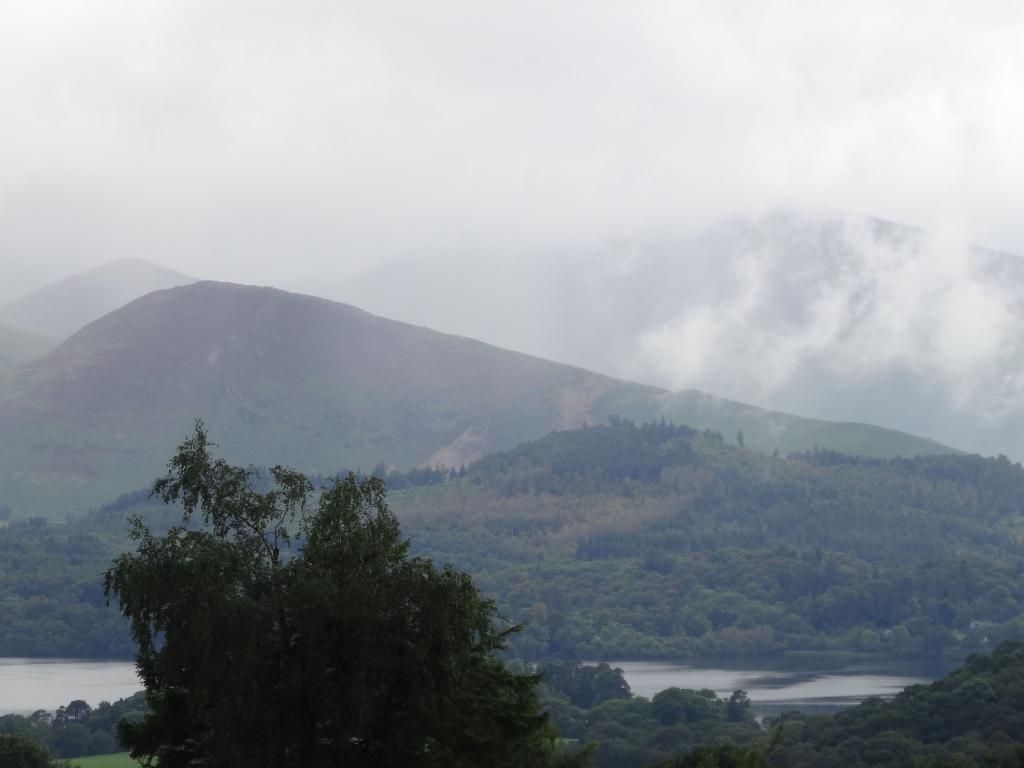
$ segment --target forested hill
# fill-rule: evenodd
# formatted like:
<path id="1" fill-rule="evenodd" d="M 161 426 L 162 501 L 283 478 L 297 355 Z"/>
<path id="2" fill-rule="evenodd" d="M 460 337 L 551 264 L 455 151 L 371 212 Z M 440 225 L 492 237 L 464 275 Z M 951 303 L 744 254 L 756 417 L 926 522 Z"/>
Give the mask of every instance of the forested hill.
<path id="1" fill-rule="evenodd" d="M 1020 766 L 1024 760 L 1024 642 L 1003 644 L 989 656 L 974 656 L 962 668 L 929 686 L 911 686 L 889 703 L 874 699 L 830 717 L 807 717 L 795 713 L 782 719 L 780 741 L 771 754 L 769 765 L 781 768 L 873 768 L 880 766 Z"/>
<path id="2" fill-rule="evenodd" d="M 391 502 L 416 552 L 469 570 L 509 618 L 526 624 L 512 651 L 528 658 L 656 658 L 836 650 L 934 658 L 990 649 L 1002 639 L 1024 637 L 1024 545 L 1021 540 L 1024 469 L 1006 460 L 959 455 L 885 460 L 864 459 L 822 451 L 774 457 L 727 443 L 719 433 L 660 423 L 639 426 L 617 418 L 607 425 L 560 432 L 488 457 L 460 471 L 416 470 L 387 473 Z M 128 647 L 124 624 L 103 606 L 99 575 L 124 544 L 126 518 L 137 511 L 158 527 L 176 515 L 141 492 L 128 495 L 66 525 L 15 521 L 0 530 L 0 603 L 0 655 L 119 656 Z"/>
<path id="3" fill-rule="evenodd" d="M 522 655 L 580 658 L 666 657 L 772 653 L 789 650 L 843 650 L 932 657 L 986 649 L 1002 638 L 1024 637 L 1024 544 L 1021 537 L 1024 470 L 1005 459 L 957 456 L 872 460 L 819 451 L 775 458 L 726 443 L 718 433 L 662 424 L 640 427 L 620 420 L 609 425 L 559 433 L 482 460 L 454 479 L 395 492 L 392 502 L 417 552 L 471 569 L 510 617 L 528 624 L 516 645 Z"/>
<path id="4" fill-rule="evenodd" d="M 161 472 L 165 457 L 198 416 L 205 420 L 231 462 L 267 465 L 284 458 L 307 471 L 331 472 L 340 467 L 458 465 L 558 429 L 603 422 L 613 413 L 640 420 L 663 418 L 745 435 L 748 446 L 786 451 L 822 445 L 870 455 L 909 455 L 952 450 L 933 442 L 866 425 L 813 421 L 757 409 L 694 392 L 673 393 L 504 350 L 483 343 L 377 317 L 347 305 L 272 289 L 222 283 L 202 282 L 150 293 L 88 325 L 46 356 L 0 378 L 0 503 L 13 509 L 14 517 L 42 514 L 53 519 L 81 511 L 144 484 Z"/>
<path id="5" fill-rule="evenodd" d="M 727 443 L 719 433 L 661 422 L 640 426 L 614 417 L 610 424 L 561 432 L 487 457 L 465 469 L 460 482 L 395 498 L 424 545 L 442 549 L 451 522 L 451 557 L 508 562 L 563 556 L 586 560 L 704 552 L 730 547 L 747 548 L 795 547 L 843 553 L 879 564 L 900 564 L 960 556 L 1003 558 L 1024 556 L 1024 469 L 1004 458 L 954 455 L 879 460 L 816 450 L 782 457 L 767 455 Z"/>

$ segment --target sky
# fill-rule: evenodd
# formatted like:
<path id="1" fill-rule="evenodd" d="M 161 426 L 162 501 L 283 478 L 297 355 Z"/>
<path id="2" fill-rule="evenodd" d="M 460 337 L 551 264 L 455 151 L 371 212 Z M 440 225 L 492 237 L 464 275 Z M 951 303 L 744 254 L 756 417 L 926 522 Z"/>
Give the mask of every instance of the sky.
<path id="1" fill-rule="evenodd" d="M 974 275 L 967 242 L 1024 254 L 1024 141 L 1024 4 L 1017 2 L 787 2 L 423 1 L 157 2 L 0 0 L 0 265 L 0 302 L 74 271 L 134 255 L 201 277 L 266 284 L 350 301 L 382 313 L 667 386 L 696 386 L 769 405 L 822 350 L 842 345 L 842 361 L 829 365 L 837 377 L 850 369 L 938 378 L 947 403 L 998 418 L 1008 403 L 976 403 L 977 370 L 989 371 L 1023 408 L 1024 389 L 999 347 L 1021 317 L 1004 284 Z M 785 276 L 813 266 L 821 254 L 803 249 L 800 263 L 765 246 L 702 250 L 726 222 L 759 221 L 781 210 L 815 218 L 864 214 L 921 227 L 938 238 L 904 252 L 843 226 L 859 255 L 817 281 L 797 281 L 818 335 L 793 322 L 750 328 L 793 292 Z M 689 302 L 675 307 L 666 291 L 642 318 L 636 309 L 657 279 L 670 286 L 699 283 L 711 274 L 727 294 L 683 292 Z M 850 309 L 865 290 L 875 291 L 868 317 Z M 604 328 L 601 340 L 583 333 L 590 323 Z"/>
<path id="2" fill-rule="evenodd" d="M 876 215 L 925 227 L 954 220 L 975 241 L 1024 253 L 1024 219 L 1016 212 L 1024 176 L 1024 6 L 1015 2 L 611 2 L 455 1 L 291 2 L 0 0 L 0 96 L 5 106 L 0 145 L 0 254 L 8 277 L 0 299 L 59 275 L 123 256 L 141 256 L 201 276 L 325 289 L 390 261 L 443 259 L 506 260 L 532 253 L 583 251 L 608 241 L 675 237 L 729 217 L 784 207 L 811 206 Z"/>

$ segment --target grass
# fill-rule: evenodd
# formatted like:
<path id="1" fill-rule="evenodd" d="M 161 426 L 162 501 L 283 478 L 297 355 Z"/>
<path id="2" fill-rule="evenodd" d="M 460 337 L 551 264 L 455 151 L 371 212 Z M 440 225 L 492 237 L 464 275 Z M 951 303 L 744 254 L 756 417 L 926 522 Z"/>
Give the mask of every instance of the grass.
<path id="1" fill-rule="evenodd" d="M 128 752 L 117 753 L 104 755 L 97 755 L 70 759 L 70 765 L 74 768 L 138 768 L 139 764 L 131 758 Z"/>

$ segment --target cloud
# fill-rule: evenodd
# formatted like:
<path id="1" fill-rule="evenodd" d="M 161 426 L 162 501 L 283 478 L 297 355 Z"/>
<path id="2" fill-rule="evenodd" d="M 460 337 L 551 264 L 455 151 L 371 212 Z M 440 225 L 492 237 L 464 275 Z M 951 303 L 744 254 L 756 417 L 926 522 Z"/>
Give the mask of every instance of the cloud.
<path id="1" fill-rule="evenodd" d="M 0 296 L 121 256 L 142 256 L 202 277 L 275 285 L 340 298 L 392 315 L 633 377 L 694 386 L 766 403 L 822 413 L 835 405 L 814 401 L 819 383 L 913 378 L 938 401 L 991 420 L 1018 407 L 1022 390 L 1015 274 L 1006 263 L 974 259 L 962 243 L 975 242 L 1024 253 L 1024 223 L 1017 209 L 1024 187 L 1024 5 L 1004 2 L 678 2 L 402 1 L 100 2 L 7 0 L 0 35 L 0 252 L 7 278 Z M 854 217 L 821 229 L 763 215 L 775 210 L 853 211 L 917 225 L 937 235 L 888 240 Z M 743 221 L 791 228 L 766 234 Z"/>
<path id="2" fill-rule="evenodd" d="M 798 204 L 872 213 L 928 226 L 956 215 L 978 240 L 1024 251 L 1024 231 L 1011 201 L 1020 198 L 1024 153 L 1016 133 L 1024 115 L 1022 12 L 1016 4 L 728 2 L 440 2 L 171 2 L 35 3 L 11 0 L 0 36 L 0 91 L 6 107 L 0 163 L 0 253 L 61 273 L 123 255 L 145 255 L 186 271 L 300 288 L 330 284 L 394 259 L 436 260 L 456 253 L 500 260 L 534 248 L 563 252 L 618 239 L 675 237 L 729 216 Z"/>
<path id="3" fill-rule="evenodd" d="M 920 390 L 938 394 L 947 405 L 994 421 L 1024 407 L 1024 343 L 1019 330 L 1024 319 L 1024 263 L 1016 257 L 973 249 L 956 233 L 907 229 L 855 216 L 821 218 L 806 215 L 771 218 L 733 235 L 733 247 L 721 250 L 719 266 L 728 287 L 709 296 L 681 301 L 667 319 L 653 321 L 635 333 L 635 354 L 624 366 L 675 386 L 700 388 L 760 403 L 771 403 L 809 377 L 832 394 L 852 385 L 884 396 L 877 383 L 891 376 L 911 376 Z M 676 284 L 702 277 L 688 270 L 683 260 L 674 275 L 660 274 L 657 280 Z"/>

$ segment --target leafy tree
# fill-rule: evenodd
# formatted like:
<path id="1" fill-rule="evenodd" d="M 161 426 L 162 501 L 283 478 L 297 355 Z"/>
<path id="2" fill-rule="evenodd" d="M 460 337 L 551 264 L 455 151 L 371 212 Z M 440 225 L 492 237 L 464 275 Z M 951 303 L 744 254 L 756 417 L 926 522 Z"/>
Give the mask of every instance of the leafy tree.
<path id="1" fill-rule="evenodd" d="M 182 444 L 153 491 L 166 502 L 180 503 L 184 518 L 163 535 L 154 535 L 138 517 L 131 524 L 138 551 L 121 555 L 106 573 L 105 588 L 130 621 L 150 713 L 138 723 L 124 723 L 118 733 L 135 758 L 157 758 L 161 768 L 181 766 L 461 766 L 547 766 L 554 761 L 554 733 L 536 699 L 537 676 L 515 674 L 494 656 L 512 628 L 501 628 L 493 603 L 483 598 L 467 575 L 409 555 L 379 478 L 338 478 L 316 498 L 308 478 L 278 466 L 271 470 L 272 483 L 261 486 L 255 470 L 231 466 L 214 456 L 203 425 L 198 422 L 193 436 Z"/>
<path id="2" fill-rule="evenodd" d="M 25 735 L 0 734 L 0 765 L 4 768 L 54 768 L 55 764 L 46 749 L 41 746 Z"/>
<path id="3" fill-rule="evenodd" d="M 751 702 L 749 697 L 746 692 L 740 689 L 733 692 L 726 705 L 726 717 L 729 722 L 741 722 L 753 719 L 751 711 Z"/>

